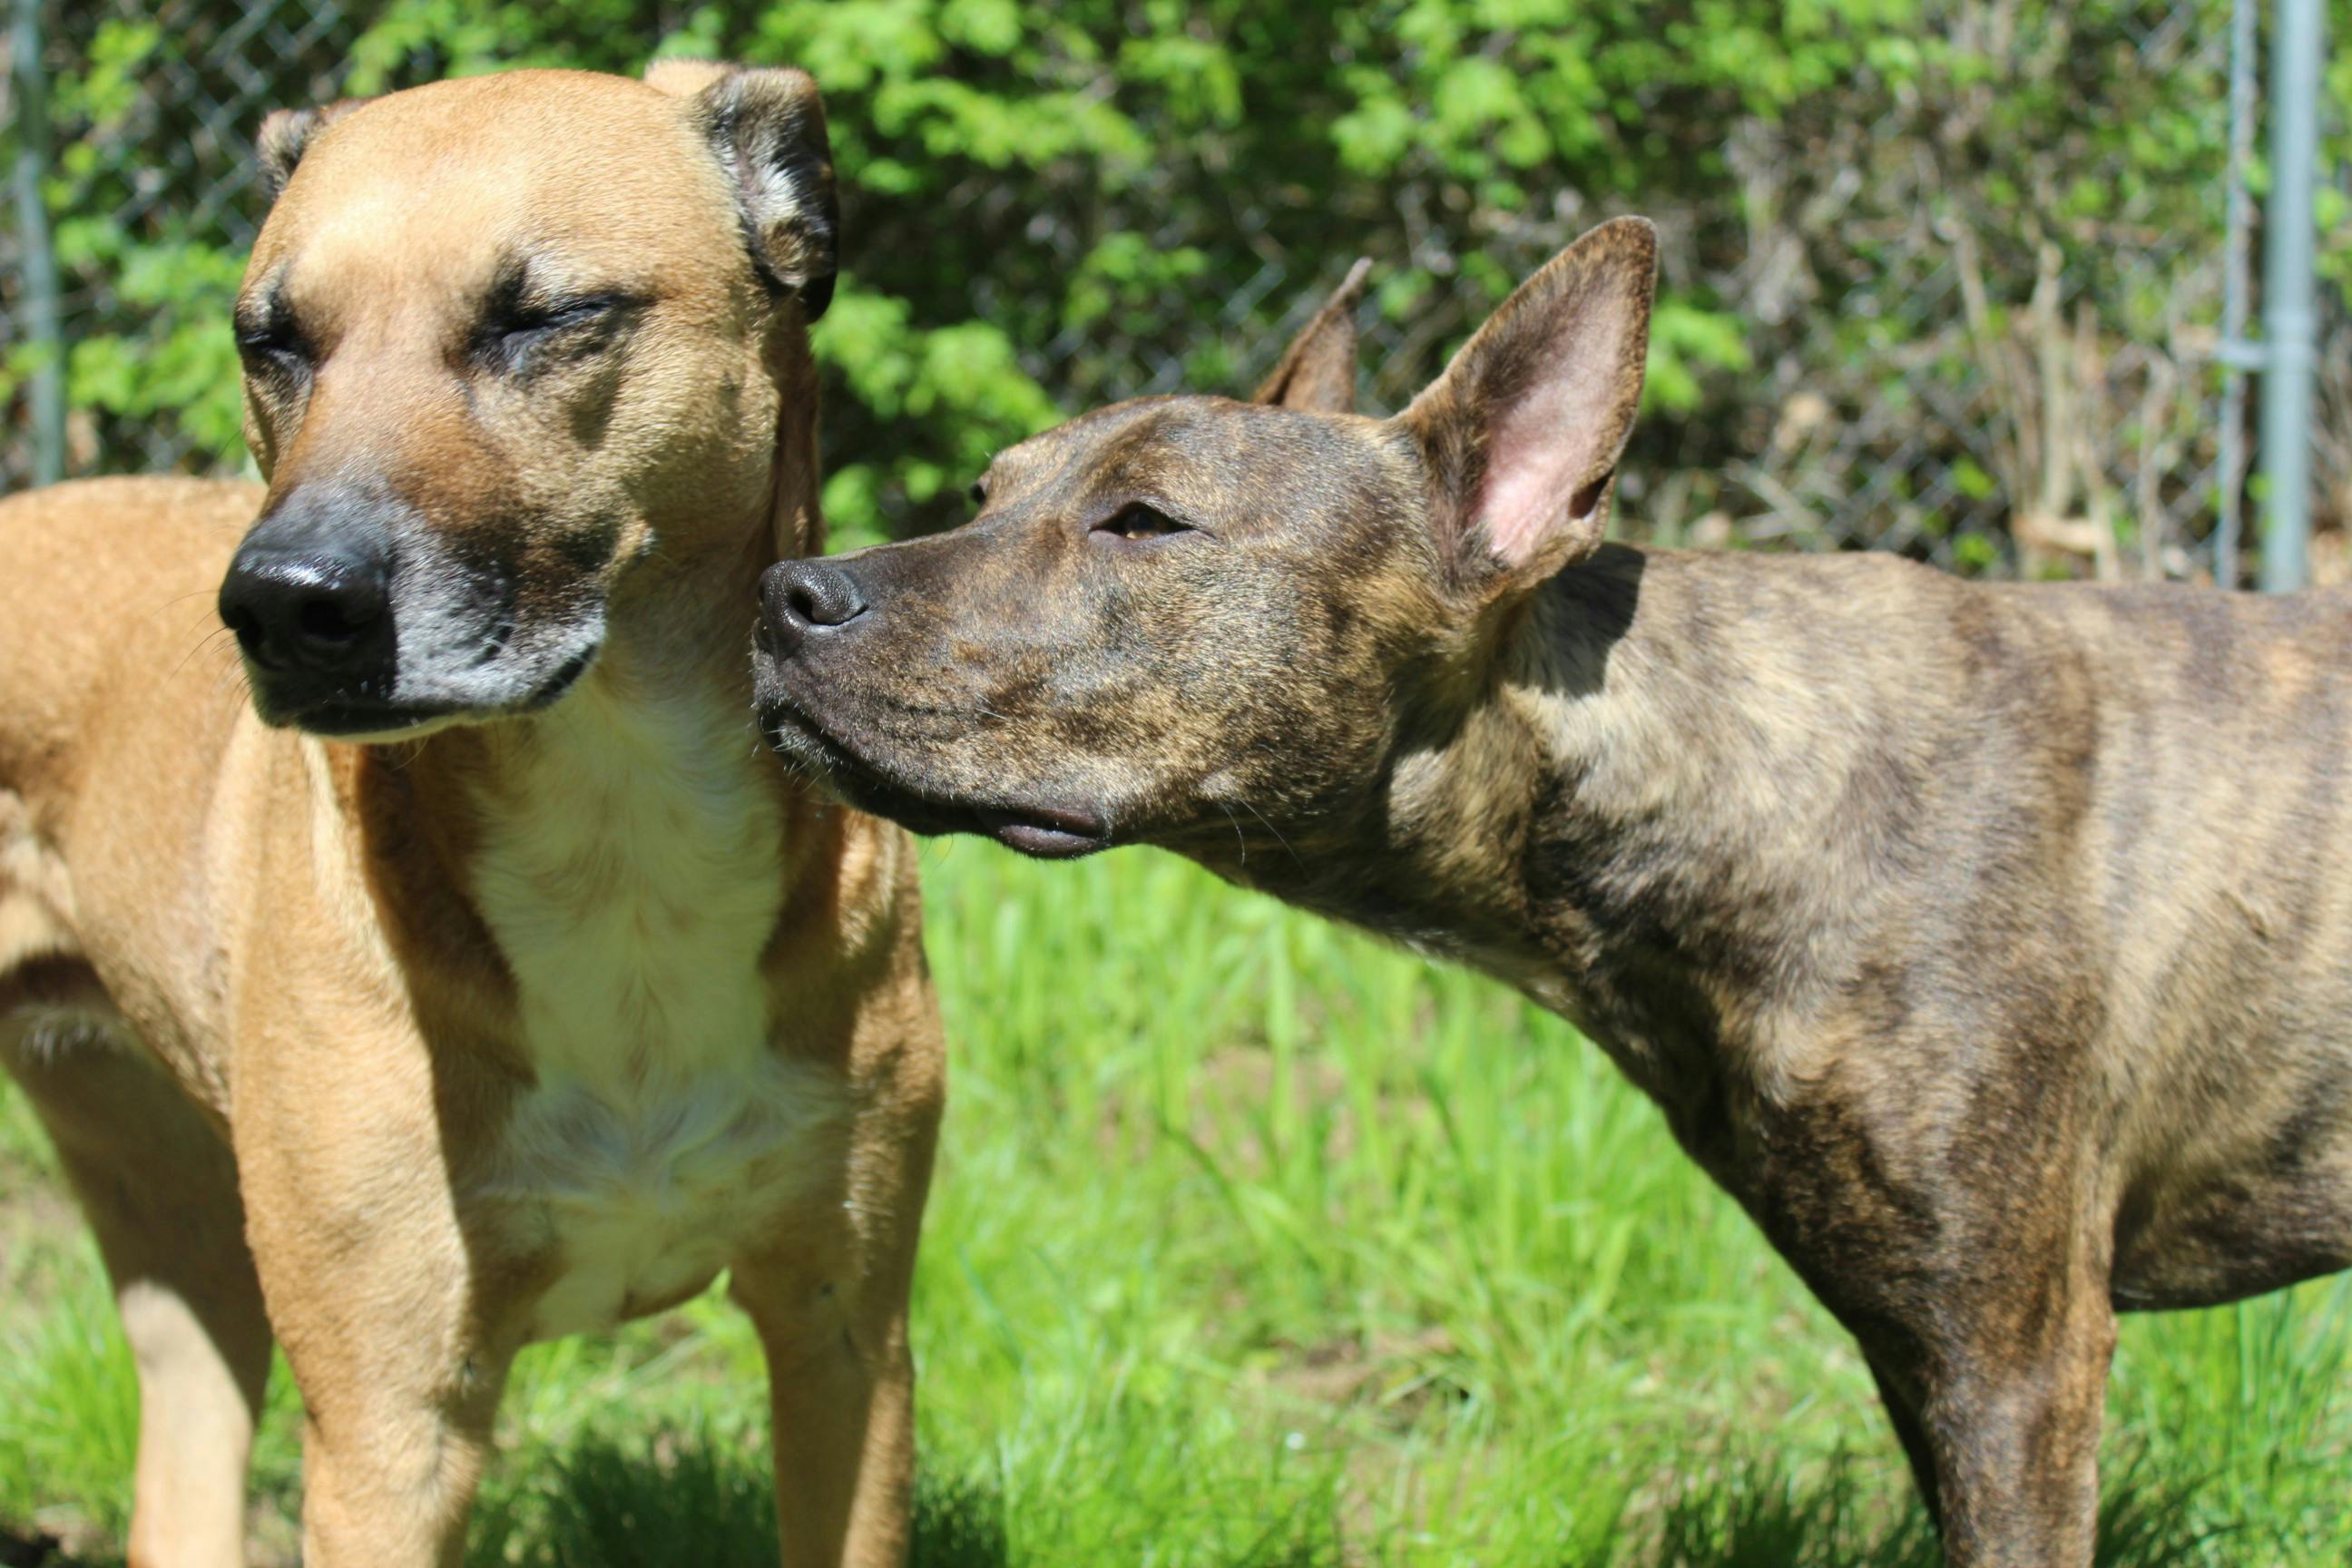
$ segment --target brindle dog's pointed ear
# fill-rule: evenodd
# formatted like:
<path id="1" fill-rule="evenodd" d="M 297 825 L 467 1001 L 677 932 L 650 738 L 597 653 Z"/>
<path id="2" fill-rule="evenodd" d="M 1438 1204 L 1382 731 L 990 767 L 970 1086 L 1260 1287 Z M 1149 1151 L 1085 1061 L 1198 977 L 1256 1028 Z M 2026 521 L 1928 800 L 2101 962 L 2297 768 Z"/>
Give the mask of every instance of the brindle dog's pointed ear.
<path id="1" fill-rule="evenodd" d="M 1275 369 L 1254 394 L 1251 401 L 1318 413 L 1353 412 L 1358 346 L 1353 313 L 1370 268 L 1369 258 L 1357 260 L 1341 284 L 1293 339 Z"/>
<path id="2" fill-rule="evenodd" d="M 827 132 L 819 89 L 807 73 L 789 68 L 748 69 L 689 61 L 661 62 L 646 72 L 649 84 L 675 92 L 693 82 L 692 107 L 735 193 L 751 253 L 763 279 L 798 297 L 805 321 L 816 321 L 831 302 L 837 269 L 838 212 Z"/>
<path id="3" fill-rule="evenodd" d="M 273 203 L 279 197 L 311 141 L 331 122 L 362 105 L 366 100 L 344 100 L 317 108 L 273 110 L 265 117 L 257 133 L 256 147 L 261 186 L 268 200 Z"/>
<path id="4" fill-rule="evenodd" d="M 1444 373 L 1400 417 L 1422 447 L 1431 473 L 1431 512 L 1451 558 L 1473 579 L 1499 573 L 1503 584 L 1535 582 L 1589 554 L 1602 540 L 1617 464 L 1633 423 L 1643 385 L 1657 256 L 1655 228 L 1645 219 L 1626 216 L 1601 225 L 1570 246 L 1520 287 L 1457 353 Z"/>

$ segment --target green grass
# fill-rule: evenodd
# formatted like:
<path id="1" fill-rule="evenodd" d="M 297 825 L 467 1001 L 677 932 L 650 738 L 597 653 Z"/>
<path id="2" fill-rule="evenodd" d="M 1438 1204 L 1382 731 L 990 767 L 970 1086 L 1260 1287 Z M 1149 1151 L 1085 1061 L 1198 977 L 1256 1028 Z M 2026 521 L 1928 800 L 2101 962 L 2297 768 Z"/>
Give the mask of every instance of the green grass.
<path id="1" fill-rule="evenodd" d="M 927 849 L 931 950 L 951 1029 L 954 1094 L 916 1297 L 924 1476 L 918 1563 L 940 1568 L 1495 1563 L 1541 1567 L 1843 1568 L 1933 1563 L 1933 1546 L 1856 1353 L 1738 1213 L 1674 1150 L 1657 1117 L 1571 1030 L 1496 987 L 1225 889 L 1171 858 L 1139 852 L 1042 868 L 966 840 Z M 475 1532 L 476 1563 L 642 1568 L 770 1561 L 761 1363 L 747 1326 L 715 1295 L 612 1338 L 537 1347 L 518 1369 Z M 2352 1536 L 2352 1401 L 2343 1396 L 2352 1288 L 2328 1281 L 2235 1309 L 2127 1321 L 2112 1390 L 2103 1562 L 2137 1568 L 2342 1563 Z M 0 1518 L 64 1535 L 92 1562 L 119 1548 L 133 1437 L 133 1385 L 90 1247 L 38 1193 L 46 1156 L 20 1103 L 0 1099 Z M 294 1398 L 280 1371 L 257 1465 L 257 1539 L 284 1562 L 298 1488 Z"/>

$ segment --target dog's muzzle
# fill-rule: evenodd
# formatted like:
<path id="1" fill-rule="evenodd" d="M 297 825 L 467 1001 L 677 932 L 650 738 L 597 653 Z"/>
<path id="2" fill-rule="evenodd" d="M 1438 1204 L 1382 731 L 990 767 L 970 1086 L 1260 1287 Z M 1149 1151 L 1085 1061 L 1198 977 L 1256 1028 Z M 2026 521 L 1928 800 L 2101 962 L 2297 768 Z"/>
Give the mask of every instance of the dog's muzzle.
<path id="1" fill-rule="evenodd" d="M 397 652 L 392 608 L 392 528 L 375 503 L 342 491 L 313 496 L 299 491 L 254 527 L 235 554 L 218 594 L 218 611 L 245 656 L 258 707 L 272 721 L 305 723 L 340 709 L 368 710 L 390 703 L 396 676 Z"/>

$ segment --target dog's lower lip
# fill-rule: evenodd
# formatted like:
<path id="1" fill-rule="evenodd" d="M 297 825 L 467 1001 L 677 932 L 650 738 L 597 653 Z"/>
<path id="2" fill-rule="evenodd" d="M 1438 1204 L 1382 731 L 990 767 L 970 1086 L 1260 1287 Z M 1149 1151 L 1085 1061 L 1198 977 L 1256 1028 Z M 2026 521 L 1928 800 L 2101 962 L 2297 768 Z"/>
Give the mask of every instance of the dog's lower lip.
<path id="1" fill-rule="evenodd" d="M 352 734 L 387 734 L 446 717 L 450 710 L 440 707 L 404 709 L 394 707 L 329 703 L 318 705 L 291 715 L 291 723 L 306 731 L 330 738 Z"/>
<path id="2" fill-rule="evenodd" d="M 1052 806 L 1001 807 L 973 803 L 967 797 L 941 795 L 895 782 L 858 756 L 805 708 L 783 696 L 762 699 L 761 722 L 772 746 L 788 757 L 823 758 L 814 764 L 816 779 L 849 805 L 898 820 L 919 833 L 977 832 L 1016 850 L 1041 858 L 1073 858 L 1108 847 L 1112 828 L 1102 816 L 1089 812 Z"/>
<path id="3" fill-rule="evenodd" d="M 1045 810 L 1013 812 L 987 806 L 973 807 L 973 816 L 988 833 L 1008 847 L 1045 859 L 1074 858 L 1106 847 L 1108 834 L 1100 823 L 1076 813 Z"/>

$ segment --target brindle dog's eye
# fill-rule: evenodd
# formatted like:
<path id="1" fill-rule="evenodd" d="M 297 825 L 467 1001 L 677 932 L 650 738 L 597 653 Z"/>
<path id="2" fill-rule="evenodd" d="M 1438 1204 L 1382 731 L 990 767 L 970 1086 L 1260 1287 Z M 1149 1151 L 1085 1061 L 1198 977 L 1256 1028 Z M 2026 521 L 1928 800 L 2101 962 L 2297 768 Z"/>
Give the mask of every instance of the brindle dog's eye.
<path id="1" fill-rule="evenodd" d="M 1191 531 L 1189 527 L 1150 506 L 1139 502 L 1129 505 L 1097 525 L 1094 531 L 1125 540 L 1144 540 L 1165 537 Z"/>
<path id="2" fill-rule="evenodd" d="M 968 491 L 969 498 L 975 507 L 985 506 L 986 491 L 984 482 L 975 481 L 970 488 Z"/>

